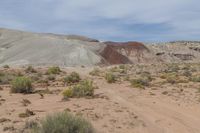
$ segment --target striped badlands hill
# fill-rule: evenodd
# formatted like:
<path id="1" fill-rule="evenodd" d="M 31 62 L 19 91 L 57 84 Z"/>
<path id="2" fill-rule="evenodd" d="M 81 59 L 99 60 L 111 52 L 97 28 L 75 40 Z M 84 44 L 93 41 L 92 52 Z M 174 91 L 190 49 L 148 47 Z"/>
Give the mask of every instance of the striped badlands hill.
<path id="1" fill-rule="evenodd" d="M 166 63 L 187 62 L 199 62 L 200 56 L 200 42 L 183 42 L 185 41 L 177 42 L 166 43 L 156 44 L 150 44 L 144 45 L 143 43 L 135 42 L 99 42 L 98 40 L 76 35 L 62 35 L 46 33 L 34 33 L 15 30 L 6 29 L 0 28 L 0 65 L 6 65 L 21 66 L 25 65 L 46 66 L 54 65 L 61 66 L 90 66 L 101 65 L 124 64 L 136 64 L 140 63 L 145 64 L 150 64 L 168 62 Z"/>

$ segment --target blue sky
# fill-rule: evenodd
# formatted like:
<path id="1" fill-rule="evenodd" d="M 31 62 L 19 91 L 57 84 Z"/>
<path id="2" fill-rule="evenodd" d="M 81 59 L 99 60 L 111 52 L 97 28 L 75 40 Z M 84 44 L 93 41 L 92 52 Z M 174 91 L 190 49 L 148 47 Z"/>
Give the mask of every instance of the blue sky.
<path id="1" fill-rule="evenodd" d="M 135 41 L 155 42 L 162 41 L 185 40 L 200 40 L 200 0 L 0 0 L 0 27 L 5 28 L 17 29 L 36 32 L 43 32 L 65 34 L 77 34 L 87 36 L 101 40 L 124 41 L 134 40 Z"/>

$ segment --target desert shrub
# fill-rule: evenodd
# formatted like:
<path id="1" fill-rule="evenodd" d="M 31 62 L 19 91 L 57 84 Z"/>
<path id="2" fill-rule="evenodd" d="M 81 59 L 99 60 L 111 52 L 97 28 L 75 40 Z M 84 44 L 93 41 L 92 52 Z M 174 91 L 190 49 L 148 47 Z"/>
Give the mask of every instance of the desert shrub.
<path id="1" fill-rule="evenodd" d="M 192 75 L 192 73 L 188 70 L 183 70 L 185 71 L 181 74 L 186 77 L 191 77 Z"/>
<path id="2" fill-rule="evenodd" d="M 150 73 L 148 72 L 143 72 L 140 74 L 140 78 L 141 77 L 145 80 L 149 81 L 149 82 L 153 80 L 153 79 Z"/>
<path id="3" fill-rule="evenodd" d="M 25 70 L 26 73 L 36 73 L 36 71 L 32 66 L 28 66 Z"/>
<path id="4" fill-rule="evenodd" d="M 172 84 L 178 83 L 177 82 L 177 81 L 175 77 L 167 77 L 166 82 Z"/>
<path id="5" fill-rule="evenodd" d="M 96 68 L 90 72 L 89 75 L 96 76 L 100 76 L 101 71 L 98 69 Z"/>
<path id="6" fill-rule="evenodd" d="M 94 94 L 94 89 L 97 87 L 93 86 L 93 82 L 89 80 L 84 80 L 82 81 L 76 85 L 70 87 L 63 92 L 63 94 L 64 98 L 79 97 L 93 96 Z"/>
<path id="7" fill-rule="evenodd" d="M 49 75 L 47 78 L 48 80 L 53 81 L 57 78 L 53 75 Z"/>
<path id="8" fill-rule="evenodd" d="M 3 68 L 10 68 L 9 65 L 4 65 Z"/>
<path id="9" fill-rule="evenodd" d="M 115 75 L 111 73 L 106 73 L 105 78 L 108 83 L 115 83 L 116 81 L 117 80 Z"/>
<path id="10" fill-rule="evenodd" d="M 140 79 L 134 79 L 130 80 L 130 82 L 132 87 L 140 88 L 144 89 L 146 87 L 144 86 L 149 86 L 149 81 L 144 79 L 138 78 Z"/>
<path id="11" fill-rule="evenodd" d="M 41 121 L 40 126 L 34 126 L 34 128 L 32 129 L 34 133 L 93 133 L 95 132 L 94 129 L 90 123 L 83 118 L 79 116 L 75 116 L 71 114 L 68 112 L 64 112 L 62 113 L 58 113 L 51 115 L 47 116 L 44 120 Z"/>
<path id="12" fill-rule="evenodd" d="M 26 121 L 24 127 L 24 129 L 31 129 L 32 130 L 38 128 L 38 124 L 39 125 L 36 121 L 32 120 L 28 121 Z M 24 133 L 26 133 L 25 131 Z"/>
<path id="13" fill-rule="evenodd" d="M 50 67 L 49 69 L 48 67 L 47 74 L 59 74 L 61 71 L 59 67 Z"/>
<path id="14" fill-rule="evenodd" d="M 169 65 L 167 70 L 165 72 L 169 73 L 167 72 L 171 73 L 174 72 L 178 72 L 180 69 L 178 65 L 176 64 L 172 64 L 170 65 Z"/>
<path id="15" fill-rule="evenodd" d="M 73 92 L 71 88 L 69 88 L 63 91 L 63 100 L 67 100 L 69 98 L 73 97 Z"/>
<path id="16" fill-rule="evenodd" d="M 191 76 L 190 81 L 195 82 L 200 82 L 200 76 L 195 76 L 197 77 L 192 77 Z"/>
<path id="17" fill-rule="evenodd" d="M 161 77 L 159 78 L 166 79 L 169 77 L 178 77 L 178 74 L 174 72 L 170 73 L 163 73 L 159 76 Z"/>
<path id="18" fill-rule="evenodd" d="M 32 103 L 27 99 L 23 99 L 21 102 L 23 106 L 27 106 Z"/>
<path id="19" fill-rule="evenodd" d="M 36 74 L 29 76 L 32 81 L 34 82 L 39 81 L 41 77 L 38 76 L 38 74 L 34 75 Z"/>
<path id="20" fill-rule="evenodd" d="M 14 93 L 32 93 L 33 91 L 32 83 L 30 79 L 26 77 L 19 77 L 15 78 L 12 82 L 11 92 Z"/>
<path id="21" fill-rule="evenodd" d="M 121 69 L 125 69 L 126 68 L 125 65 L 120 65 L 119 68 Z"/>
<path id="22" fill-rule="evenodd" d="M 197 88 L 197 93 L 200 93 L 200 88 Z"/>
<path id="23" fill-rule="evenodd" d="M 78 73 L 74 72 L 73 71 L 70 75 L 65 77 L 64 80 L 65 83 L 70 84 L 76 83 L 80 81 L 81 79 Z"/>
<path id="24" fill-rule="evenodd" d="M 18 74 L 19 73 L 5 72 L 0 72 L 0 84 L 10 84 L 10 83 Z"/>
<path id="25" fill-rule="evenodd" d="M 24 118 L 29 117 L 34 115 L 36 114 L 32 111 L 28 109 L 25 109 L 27 110 L 23 113 L 20 113 L 19 116 L 20 118 Z"/>

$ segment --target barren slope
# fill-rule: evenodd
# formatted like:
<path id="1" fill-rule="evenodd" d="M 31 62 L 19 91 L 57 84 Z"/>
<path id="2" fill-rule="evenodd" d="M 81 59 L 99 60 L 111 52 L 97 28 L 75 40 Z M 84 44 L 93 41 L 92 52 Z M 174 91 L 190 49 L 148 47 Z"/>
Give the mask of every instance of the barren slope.
<path id="1" fill-rule="evenodd" d="M 98 55 L 97 51 L 101 50 L 104 46 L 104 45 L 90 39 L 78 36 L 68 36 L 48 34 L 40 34 L 24 32 L 4 29 L 0 29 L 0 45 L 1 49 L 0 54 L 0 59 L 1 65 L 7 64 L 10 65 L 24 65 L 28 64 L 39 65 L 50 65 L 69 66 L 84 65 L 89 66 L 101 63 L 102 58 Z"/>

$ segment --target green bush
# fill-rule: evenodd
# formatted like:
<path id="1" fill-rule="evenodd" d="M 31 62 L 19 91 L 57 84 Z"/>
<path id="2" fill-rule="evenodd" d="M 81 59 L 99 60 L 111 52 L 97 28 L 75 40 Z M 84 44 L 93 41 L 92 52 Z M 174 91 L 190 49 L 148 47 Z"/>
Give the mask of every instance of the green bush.
<path id="1" fill-rule="evenodd" d="M 130 82 L 132 87 L 140 88 L 144 89 L 146 87 L 144 86 L 149 86 L 149 81 L 148 80 L 140 79 L 132 79 Z"/>
<path id="2" fill-rule="evenodd" d="M 93 86 L 93 82 L 89 80 L 84 80 L 82 81 L 78 84 L 70 87 L 63 92 L 63 94 L 64 98 L 79 97 L 77 98 L 81 97 L 92 96 L 94 95 L 94 91 L 95 87 Z"/>
<path id="3" fill-rule="evenodd" d="M 105 78 L 108 83 L 115 83 L 116 81 L 117 80 L 115 75 L 111 73 L 106 73 Z"/>
<path id="4" fill-rule="evenodd" d="M 68 84 L 71 84 L 79 82 L 81 79 L 78 73 L 74 72 L 73 71 L 70 75 L 64 78 L 64 82 Z"/>
<path id="5" fill-rule="evenodd" d="M 16 78 L 12 81 L 12 83 L 11 92 L 14 93 L 32 93 L 33 91 L 33 89 L 32 84 L 30 79 L 26 77 L 18 77 Z"/>
<path id="6" fill-rule="evenodd" d="M 61 71 L 59 67 L 50 67 L 49 69 L 48 67 L 47 74 L 59 74 Z"/>
<path id="7" fill-rule="evenodd" d="M 42 119 L 40 126 L 33 126 L 32 132 L 33 131 L 35 133 L 93 133 L 95 132 L 94 129 L 90 123 L 83 118 L 79 116 L 75 116 L 67 112 L 62 112 L 64 113 L 55 113 L 57 114 L 47 116 L 43 121 Z"/>

